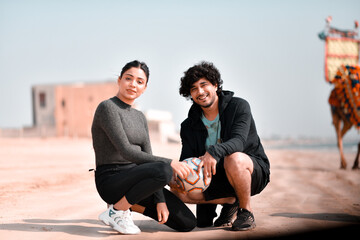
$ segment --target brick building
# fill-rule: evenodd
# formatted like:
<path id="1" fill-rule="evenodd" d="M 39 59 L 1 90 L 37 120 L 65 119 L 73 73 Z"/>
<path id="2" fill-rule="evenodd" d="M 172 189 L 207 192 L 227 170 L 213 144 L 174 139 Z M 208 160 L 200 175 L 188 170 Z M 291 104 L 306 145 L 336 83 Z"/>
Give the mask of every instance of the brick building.
<path id="1" fill-rule="evenodd" d="M 81 83 L 49 85 L 36 85 L 32 87 L 33 119 L 33 126 L 32 131 L 39 133 L 34 135 L 49 136 L 82 137 L 91 137 L 91 126 L 95 110 L 100 102 L 113 96 L 117 93 L 117 85 L 116 80 L 112 82 L 90 83 Z"/>

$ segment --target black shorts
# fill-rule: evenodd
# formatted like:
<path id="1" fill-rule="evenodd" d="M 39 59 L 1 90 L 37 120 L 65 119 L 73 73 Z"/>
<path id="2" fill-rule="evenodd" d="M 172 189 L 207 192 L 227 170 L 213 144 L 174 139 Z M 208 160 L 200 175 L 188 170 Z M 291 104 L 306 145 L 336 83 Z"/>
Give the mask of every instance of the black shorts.
<path id="1" fill-rule="evenodd" d="M 221 159 L 216 167 L 216 174 L 212 176 L 212 179 L 210 185 L 204 192 L 204 196 L 207 201 L 220 198 L 231 197 L 236 197 L 235 191 L 229 182 L 224 168 L 224 159 Z M 258 161 L 262 161 L 262 160 L 252 156 L 248 156 L 253 160 L 253 172 L 251 176 L 251 196 L 258 194 L 265 188 L 269 181 L 269 173 L 260 165 Z"/>

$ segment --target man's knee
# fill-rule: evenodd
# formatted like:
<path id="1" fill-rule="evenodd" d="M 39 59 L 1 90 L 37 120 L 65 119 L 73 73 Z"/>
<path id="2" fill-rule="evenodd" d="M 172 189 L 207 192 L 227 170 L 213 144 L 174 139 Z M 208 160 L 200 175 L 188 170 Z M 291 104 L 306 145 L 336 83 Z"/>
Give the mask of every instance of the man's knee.
<path id="1" fill-rule="evenodd" d="M 249 170 L 251 174 L 253 171 L 253 163 L 250 157 L 246 154 L 240 152 L 236 152 L 234 153 L 229 155 L 224 158 L 224 167 L 226 171 L 238 171 Z"/>

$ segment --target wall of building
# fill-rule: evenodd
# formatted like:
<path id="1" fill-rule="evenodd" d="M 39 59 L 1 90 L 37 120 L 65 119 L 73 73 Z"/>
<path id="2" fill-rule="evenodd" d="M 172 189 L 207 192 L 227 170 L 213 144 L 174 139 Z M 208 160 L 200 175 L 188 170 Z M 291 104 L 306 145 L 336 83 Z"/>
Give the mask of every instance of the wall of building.
<path id="1" fill-rule="evenodd" d="M 36 127 L 40 126 L 45 127 L 55 127 L 55 118 L 54 114 L 55 108 L 55 85 L 38 85 L 33 87 L 32 88 L 32 92 L 33 114 L 33 125 Z"/>
<path id="2" fill-rule="evenodd" d="M 116 81 L 112 82 L 92 83 L 81 84 L 59 85 L 55 88 L 55 106 L 56 132 L 56 136 L 77 137 L 91 137 L 91 127 L 94 114 L 97 107 L 100 102 L 106 99 L 108 99 L 116 95 L 118 89 Z"/>
<path id="3" fill-rule="evenodd" d="M 166 111 L 150 109 L 151 110 L 148 110 L 144 113 L 148 123 L 149 133 L 151 140 L 159 142 L 163 143 L 172 142 L 180 143 L 180 137 L 178 133 L 176 131 L 175 125 L 172 118 L 172 114 L 170 112 Z"/>

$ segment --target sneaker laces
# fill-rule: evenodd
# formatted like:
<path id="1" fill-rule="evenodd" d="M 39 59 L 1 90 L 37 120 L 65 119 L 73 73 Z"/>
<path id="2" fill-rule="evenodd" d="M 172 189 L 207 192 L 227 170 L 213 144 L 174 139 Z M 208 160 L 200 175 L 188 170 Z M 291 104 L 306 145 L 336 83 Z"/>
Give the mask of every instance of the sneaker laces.
<path id="1" fill-rule="evenodd" d="M 123 215 L 126 220 L 131 222 L 133 225 L 132 215 L 131 211 L 127 210 L 128 211 L 124 211 Z"/>
<path id="2" fill-rule="evenodd" d="M 252 213 L 246 209 L 240 208 L 239 208 L 237 216 L 238 219 L 243 221 L 244 222 L 249 219 L 251 219 L 253 222 L 254 220 Z"/>
<path id="3" fill-rule="evenodd" d="M 127 225 L 136 229 L 138 229 L 138 228 L 133 221 L 132 216 L 132 212 L 129 210 L 125 211 L 123 213 L 123 218 L 126 222 Z"/>

